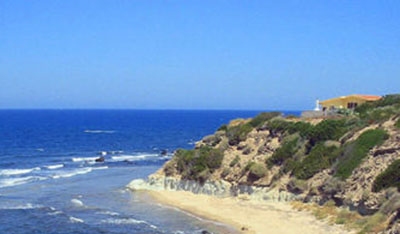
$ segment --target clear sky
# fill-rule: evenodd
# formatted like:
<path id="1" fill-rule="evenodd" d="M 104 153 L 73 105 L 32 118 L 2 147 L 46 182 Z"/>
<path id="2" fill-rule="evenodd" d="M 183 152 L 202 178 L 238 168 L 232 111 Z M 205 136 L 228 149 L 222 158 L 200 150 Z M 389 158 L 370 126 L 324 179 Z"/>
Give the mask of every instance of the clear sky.
<path id="1" fill-rule="evenodd" d="M 317 98 L 324 99 L 347 94 L 377 94 L 400 93 L 400 1 L 370 0 L 301 1 L 183 0 L 125 0 L 46 0 L 0 0 L 0 108 L 119 108 L 142 109 L 226 109 L 293 110 L 312 109 Z"/>

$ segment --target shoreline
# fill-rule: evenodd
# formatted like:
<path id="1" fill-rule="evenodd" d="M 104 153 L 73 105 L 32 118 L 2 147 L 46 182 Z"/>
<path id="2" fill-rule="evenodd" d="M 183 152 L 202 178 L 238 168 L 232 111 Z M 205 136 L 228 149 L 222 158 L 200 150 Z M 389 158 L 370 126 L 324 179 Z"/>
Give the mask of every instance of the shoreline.
<path id="1" fill-rule="evenodd" d="M 233 197 L 220 198 L 218 197 L 200 194 L 195 194 L 187 191 L 149 190 L 144 191 L 161 204 L 177 208 L 189 213 L 206 219 L 224 224 L 237 230 L 237 233 L 250 234 L 274 233 L 289 234 L 305 233 L 314 234 L 332 233 L 341 234 L 355 233 L 344 229 L 338 225 L 331 225 L 323 221 L 317 219 L 311 214 L 305 211 L 297 211 L 292 208 L 290 204 L 282 202 L 255 201 Z"/>

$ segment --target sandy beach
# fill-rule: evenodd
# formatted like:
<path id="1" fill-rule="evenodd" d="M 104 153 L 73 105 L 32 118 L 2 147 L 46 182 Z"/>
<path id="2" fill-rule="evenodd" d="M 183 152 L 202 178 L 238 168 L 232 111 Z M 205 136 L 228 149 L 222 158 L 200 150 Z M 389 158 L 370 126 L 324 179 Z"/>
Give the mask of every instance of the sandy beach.
<path id="1" fill-rule="evenodd" d="M 288 203 L 278 202 L 262 202 L 236 198 L 221 198 L 204 195 L 197 195 L 190 192 L 180 191 L 148 191 L 152 197 L 162 204 L 175 207 L 198 216 L 230 225 L 236 228 L 240 233 L 253 234 L 278 233 L 281 234 L 291 234 L 306 233 L 311 234 L 334 233 L 352 233 L 336 225 L 332 226 L 323 221 L 318 220 L 310 214 L 304 211 L 296 211 Z"/>

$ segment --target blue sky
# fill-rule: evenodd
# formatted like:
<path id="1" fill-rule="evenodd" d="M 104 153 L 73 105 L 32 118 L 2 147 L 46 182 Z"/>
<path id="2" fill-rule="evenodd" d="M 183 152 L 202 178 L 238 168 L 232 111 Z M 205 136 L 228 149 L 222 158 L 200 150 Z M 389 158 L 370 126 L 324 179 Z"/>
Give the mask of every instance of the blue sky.
<path id="1" fill-rule="evenodd" d="M 400 1 L 337 0 L 333 1 L 262 1 L 184 0 L 180 1 L 116 0 L 56 0 L 40 1 L 0 0 L 0 108 L 118 108 L 141 109 L 228 109 L 293 110 L 312 109 L 317 98 L 322 99 L 354 93 L 367 94 L 378 94 L 399 93 L 400 83 Z"/>

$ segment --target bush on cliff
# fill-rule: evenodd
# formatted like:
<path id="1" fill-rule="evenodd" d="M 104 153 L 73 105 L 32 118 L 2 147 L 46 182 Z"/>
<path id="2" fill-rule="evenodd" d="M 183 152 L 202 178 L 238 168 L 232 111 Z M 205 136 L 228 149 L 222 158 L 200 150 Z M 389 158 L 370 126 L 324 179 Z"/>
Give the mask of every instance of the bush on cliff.
<path id="1" fill-rule="evenodd" d="M 388 135 L 385 130 L 379 129 L 372 129 L 366 131 L 358 137 L 358 139 L 353 142 L 349 143 L 345 145 L 339 158 L 338 164 L 336 165 L 336 169 L 335 176 L 344 179 L 348 178 L 351 174 L 353 170 L 359 166 L 362 161 L 367 155 L 369 151 L 375 146 L 382 144 L 388 137 Z"/>
<path id="2" fill-rule="evenodd" d="M 249 167 L 249 179 L 254 181 L 259 179 L 267 175 L 267 170 L 265 166 L 263 164 L 259 163 L 252 163 Z"/>
<path id="3" fill-rule="evenodd" d="M 243 141 L 247 138 L 248 133 L 250 133 L 253 129 L 253 127 L 248 123 L 245 123 L 234 126 L 228 127 L 227 131 L 226 132 L 226 136 L 228 137 L 228 141 L 230 145 L 236 145 Z"/>
<path id="4" fill-rule="evenodd" d="M 328 119 L 323 121 L 322 121 L 313 127 L 309 128 L 308 132 L 305 133 L 305 135 L 309 140 L 310 145 L 313 146 L 320 142 L 328 140 L 337 140 L 347 131 L 345 119 L 333 120 L 335 119 Z"/>
<path id="5" fill-rule="evenodd" d="M 176 152 L 175 157 L 178 172 L 181 174 L 183 179 L 195 180 L 202 183 L 206 181 L 211 173 L 216 169 L 220 167 L 224 156 L 223 152 L 217 149 L 212 148 L 207 146 L 203 146 L 198 149 L 192 150 L 185 150 L 181 149 Z"/>
<path id="6" fill-rule="evenodd" d="M 278 119 L 274 119 L 267 122 L 263 128 L 270 130 L 271 134 L 273 134 L 273 135 L 279 132 L 283 133 L 286 132 L 293 123 L 294 122 L 290 122 L 281 118 L 276 118 Z"/>
<path id="7" fill-rule="evenodd" d="M 287 131 L 288 129 L 289 134 L 293 134 L 297 132 L 299 133 L 302 138 L 307 137 L 307 135 L 311 130 L 313 127 L 310 123 L 301 121 L 293 123 L 290 126 L 289 124 Z"/>
<path id="8" fill-rule="evenodd" d="M 270 158 L 268 158 L 266 162 L 269 168 L 270 168 L 274 165 L 281 165 L 287 160 L 293 157 L 297 149 L 297 145 L 299 138 L 295 138 L 295 139 L 284 142 L 281 146 L 281 147 L 276 150 Z"/>
<path id="9" fill-rule="evenodd" d="M 303 180 L 308 179 L 324 169 L 331 167 L 335 161 L 338 155 L 337 146 L 332 146 L 326 147 L 323 143 L 319 143 L 319 144 L 315 146 L 307 156 L 294 168 L 293 173 L 296 178 Z"/>
<path id="10" fill-rule="evenodd" d="M 217 130 L 218 131 L 225 131 L 225 133 L 228 129 L 228 125 L 224 124 L 225 125 L 221 125 Z"/>
<path id="11" fill-rule="evenodd" d="M 377 176 L 373 183 L 372 191 L 374 192 L 378 192 L 384 189 L 391 187 L 396 187 L 399 191 L 400 189 L 400 159 L 397 160 L 395 160 L 392 164 L 391 163 L 387 169 Z"/>
<path id="12" fill-rule="evenodd" d="M 271 119 L 275 117 L 277 117 L 283 115 L 279 112 L 263 112 L 261 113 L 255 117 L 251 119 L 249 123 L 253 128 L 257 128 L 261 127 L 264 123 Z"/>
<path id="13" fill-rule="evenodd" d="M 229 166 L 232 167 L 236 166 L 240 161 L 240 159 L 239 155 L 236 155 L 234 159 L 230 162 Z"/>
<path id="14" fill-rule="evenodd" d="M 396 128 L 400 129 L 400 118 L 396 121 L 395 126 Z"/>

